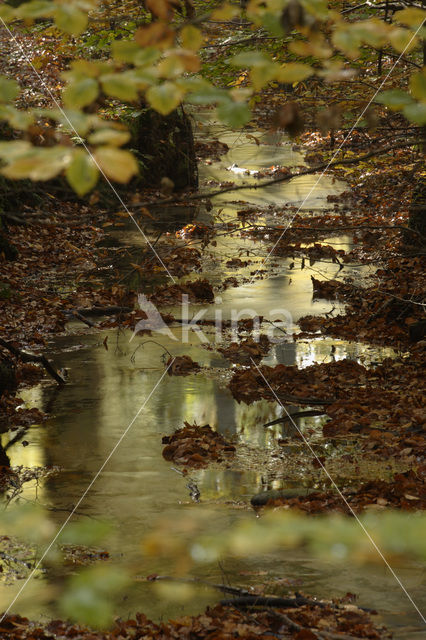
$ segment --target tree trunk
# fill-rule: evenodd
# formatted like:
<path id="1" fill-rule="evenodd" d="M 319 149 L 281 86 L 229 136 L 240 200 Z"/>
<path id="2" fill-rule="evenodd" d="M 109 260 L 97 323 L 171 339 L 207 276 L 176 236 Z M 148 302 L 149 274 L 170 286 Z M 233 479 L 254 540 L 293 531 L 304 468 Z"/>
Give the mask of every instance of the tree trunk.
<path id="1" fill-rule="evenodd" d="M 167 116 L 163 116 L 147 107 L 142 109 L 139 115 L 135 118 L 126 118 L 125 123 L 130 129 L 132 136 L 130 146 L 137 151 L 137 156 L 141 163 L 141 174 L 138 180 L 141 186 L 158 186 L 164 177 L 171 180 L 177 190 L 198 186 L 198 173 L 192 128 L 190 119 L 182 108 L 177 109 Z"/>

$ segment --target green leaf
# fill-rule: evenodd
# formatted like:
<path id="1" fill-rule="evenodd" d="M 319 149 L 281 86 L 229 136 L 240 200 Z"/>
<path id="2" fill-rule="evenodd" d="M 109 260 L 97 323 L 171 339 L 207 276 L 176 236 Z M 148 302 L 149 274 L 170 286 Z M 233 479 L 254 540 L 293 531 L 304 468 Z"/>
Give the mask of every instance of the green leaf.
<path id="1" fill-rule="evenodd" d="M 20 93 L 20 89 L 19 85 L 15 80 L 4 77 L 5 76 L 0 76 L 0 102 L 9 102 L 14 100 Z"/>
<path id="2" fill-rule="evenodd" d="M 132 177 L 138 173 L 138 166 L 134 157 L 130 152 L 108 146 L 103 146 L 96 149 L 94 156 L 95 160 L 102 172 L 111 180 L 121 183 L 127 183 Z"/>
<path id="3" fill-rule="evenodd" d="M 394 19 L 398 22 L 414 28 L 418 28 L 426 19 L 426 10 L 421 9 L 412 7 L 399 11 L 394 14 Z"/>
<path id="4" fill-rule="evenodd" d="M 419 100 L 426 101 L 426 69 L 424 68 L 422 72 L 417 73 L 411 76 L 409 86 L 410 84 L 410 89 L 413 96 Z"/>
<path id="5" fill-rule="evenodd" d="M 418 41 L 417 37 L 414 37 L 412 33 L 406 29 L 400 28 L 395 28 L 391 30 L 389 36 L 389 40 L 392 46 L 398 53 L 402 53 L 409 52 L 417 46 Z"/>
<path id="6" fill-rule="evenodd" d="M 57 27 L 66 33 L 76 36 L 80 34 L 86 29 L 88 21 L 88 15 L 70 3 L 67 5 L 60 5 L 54 15 L 55 23 Z"/>
<path id="7" fill-rule="evenodd" d="M 287 63 L 282 65 L 276 78 L 280 82 L 292 84 L 303 80 L 310 76 L 314 73 L 314 69 L 310 66 L 306 64 L 300 63 Z"/>
<path id="8" fill-rule="evenodd" d="M 55 110 L 55 114 L 47 112 L 48 117 L 52 117 L 65 127 L 65 129 L 73 132 L 81 136 L 85 135 L 92 125 L 92 122 L 97 116 L 84 114 L 80 111 L 70 110 L 69 109 L 63 111 Z"/>
<path id="9" fill-rule="evenodd" d="M 409 94 L 401 90 L 393 89 L 379 93 L 375 100 L 375 101 L 388 107 L 389 109 L 397 111 L 401 110 L 405 106 L 411 104 L 413 101 Z"/>
<path id="10" fill-rule="evenodd" d="M 123 73 L 111 74 L 106 74 L 101 76 L 100 80 L 104 93 L 111 96 L 127 102 L 134 102 L 138 97 L 138 92 L 134 76 L 121 72 Z"/>
<path id="11" fill-rule="evenodd" d="M 72 160 L 65 173 L 67 181 L 77 194 L 81 196 L 85 195 L 87 193 L 95 186 L 99 176 L 99 171 L 89 154 L 85 151 L 81 149 L 75 149 Z M 77 544 L 93 544 L 93 542 L 84 542 L 78 541 Z M 73 534 L 71 530 L 70 535 Z"/>
<path id="12" fill-rule="evenodd" d="M 227 91 L 216 87 L 206 80 L 201 78 L 193 77 L 186 77 L 176 81 L 176 83 L 184 92 L 188 94 L 185 99 L 186 102 L 194 104 L 201 105 L 225 102 L 229 100 L 229 96 Z"/>
<path id="13" fill-rule="evenodd" d="M 189 50 L 194 51 L 198 51 L 203 43 L 203 37 L 202 33 L 199 29 L 192 25 L 187 25 L 182 29 L 181 34 L 182 47 Z"/>
<path id="14" fill-rule="evenodd" d="M 253 86 L 256 91 L 260 90 L 262 88 L 272 80 L 276 78 L 280 70 L 278 63 L 270 62 L 262 65 L 257 65 L 253 67 L 250 71 L 250 79 Z"/>
<path id="15" fill-rule="evenodd" d="M 344 26 L 337 26 L 332 35 L 332 41 L 335 47 L 351 58 L 356 58 L 360 47 L 362 43 L 362 39 L 359 33 L 352 29 L 350 25 L 345 24 Z"/>
<path id="16" fill-rule="evenodd" d="M 0 158 L 10 161 L 24 156 L 32 153 L 33 148 L 30 142 L 22 140 L 17 140 L 13 141 L 0 141 Z"/>
<path id="17" fill-rule="evenodd" d="M 145 96 L 151 107 L 163 115 L 167 115 L 179 106 L 184 96 L 184 92 L 177 84 L 170 82 L 164 82 L 163 84 L 151 87 L 146 92 Z"/>
<path id="18" fill-rule="evenodd" d="M 59 603 L 63 614 L 71 620 L 97 627 L 104 628 L 111 624 L 114 613 L 113 599 L 128 585 L 129 578 L 122 569 L 108 565 L 98 565 L 83 570 L 71 577 L 64 594 Z"/>
<path id="19" fill-rule="evenodd" d="M 89 546 L 99 545 L 104 541 L 107 535 L 111 533 L 112 527 L 110 523 L 103 521 L 90 519 L 92 520 L 82 520 L 73 522 L 63 530 L 58 541 L 59 544 L 71 544 Z M 83 150 L 77 148 L 75 156 L 89 158 L 90 161 L 90 156 Z"/>
<path id="20" fill-rule="evenodd" d="M 31 151 L 13 161 L 2 169 L 1 173 L 11 179 L 22 179 L 27 178 L 36 181 L 46 181 L 51 179 L 57 175 L 70 163 L 72 156 L 72 148 L 57 146 L 50 148 L 37 148 L 33 147 Z"/>
<path id="21" fill-rule="evenodd" d="M 49 17 L 53 15 L 57 7 L 54 3 L 47 0 L 32 0 L 34 1 L 23 4 L 15 10 L 16 17 L 23 19 L 34 19 L 44 17 Z"/>
<path id="22" fill-rule="evenodd" d="M 105 128 L 99 130 L 92 134 L 89 138 L 89 143 L 97 145 L 104 144 L 108 144 L 114 146 L 120 146 L 128 142 L 130 138 L 130 131 Z"/>
<path id="23" fill-rule="evenodd" d="M 320 19 L 326 20 L 328 16 L 328 3 L 324 0 L 302 0 L 302 4 L 305 9 L 310 13 Z"/>
<path id="24" fill-rule="evenodd" d="M 133 63 L 135 57 L 142 48 L 134 41 L 126 40 L 117 40 L 112 43 L 111 48 L 113 58 L 118 61 L 123 62 L 129 63 Z"/>
<path id="25" fill-rule="evenodd" d="M 277 11 L 273 13 L 268 12 L 263 15 L 262 19 L 262 23 L 266 30 L 270 32 L 272 36 L 281 37 L 285 36 L 285 32 L 282 26 L 281 21 L 281 13 Z"/>
<path id="26" fill-rule="evenodd" d="M 1 7 L 0 5 L 0 18 L 6 23 L 11 21 L 15 19 L 15 12 L 13 8 L 6 5 L 2 5 Z"/>
<path id="27" fill-rule="evenodd" d="M 245 125 L 251 119 L 251 113 L 249 108 L 246 103 L 229 101 L 222 104 L 217 107 L 217 113 L 220 120 L 233 128 L 239 128 Z"/>
<path id="28" fill-rule="evenodd" d="M 77 79 L 70 83 L 65 89 L 63 93 L 63 99 L 66 106 L 75 109 L 81 108 L 90 104 L 98 97 L 99 90 L 98 82 L 92 78 L 80 78 L 82 79 Z"/>
<path id="29" fill-rule="evenodd" d="M 111 64 L 105 61 L 78 59 L 76 59 L 71 62 L 71 71 L 63 73 L 63 77 L 67 78 L 71 82 L 74 80 L 81 79 L 85 77 L 96 78 L 100 75 L 111 71 Z"/>
<path id="30" fill-rule="evenodd" d="M 34 116 L 31 114 L 17 109 L 11 105 L 0 105 L 0 118 L 7 120 L 10 126 L 16 129 L 27 130 L 30 125 L 34 122 Z"/>
<path id="31" fill-rule="evenodd" d="M 246 51 L 238 54 L 231 59 L 230 62 L 233 66 L 240 68 L 244 68 L 251 67 L 257 65 L 264 65 L 272 62 L 271 57 L 262 52 L 258 51 Z"/>
<path id="32" fill-rule="evenodd" d="M 138 44 L 139 50 L 135 55 L 133 60 L 133 64 L 138 67 L 151 67 L 157 62 L 161 55 L 157 48 L 147 47 L 141 48 Z"/>
<path id="33" fill-rule="evenodd" d="M 422 102 L 417 103 L 413 103 L 404 107 L 403 112 L 406 118 L 410 121 L 422 126 L 426 125 L 426 103 Z"/>

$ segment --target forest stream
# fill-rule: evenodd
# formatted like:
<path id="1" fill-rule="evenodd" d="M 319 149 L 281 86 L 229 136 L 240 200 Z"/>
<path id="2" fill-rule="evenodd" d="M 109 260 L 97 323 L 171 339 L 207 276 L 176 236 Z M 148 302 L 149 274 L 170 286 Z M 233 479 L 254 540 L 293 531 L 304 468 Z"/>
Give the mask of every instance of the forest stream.
<path id="1" fill-rule="evenodd" d="M 137 417 L 78 510 L 79 517 L 107 518 L 116 525 L 116 534 L 107 549 L 113 561 L 136 568 L 141 578 L 153 573 L 169 575 L 177 559 L 152 557 L 141 554 L 141 538 L 154 529 L 159 518 L 168 518 L 172 537 L 174 524 L 205 508 L 214 515 L 203 524 L 206 532 L 221 536 L 238 520 L 257 517 L 249 502 L 252 496 L 268 489 L 287 488 L 303 491 L 330 486 L 329 480 L 310 465 L 311 456 L 300 441 L 283 448 L 277 441 L 288 427 L 278 424 L 265 429 L 264 424 L 282 415 L 280 405 L 262 399 L 249 405 L 235 401 L 226 385 L 234 369 L 243 365 L 231 364 L 216 348 L 214 326 L 199 325 L 211 345 L 201 342 L 199 332 L 189 331 L 182 322 L 172 324 L 169 330 L 145 336 L 120 328 L 100 332 L 70 321 L 67 334 L 51 341 L 46 355 L 69 372 L 69 383 L 58 391 L 47 381 L 21 393 L 26 405 L 50 409 L 46 424 L 32 427 L 26 434 L 27 447 L 18 442 L 7 450 L 13 466 L 58 466 L 62 471 L 37 485 L 29 482 L 22 496 L 50 508 L 46 515 L 58 528 L 138 412 Z M 208 307 L 202 318 L 230 320 L 247 309 L 273 322 L 276 341 L 261 362 L 273 366 L 279 363 L 301 367 L 348 358 L 370 368 L 386 357 L 401 356 L 389 348 L 331 338 L 293 339 L 300 316 L 338 313 L 345 307 L 339 302 L 313 299 L 311 276 L 365 282 L 371 275 L 367 265 L 321 261 L 305 265 L 297 255 L 294 259 L 274 256 L 263 265 L 267 249 L 261 239 L 219 233 L 216 245 L 203 248 L 201 276 L 195 273 L 182 279 L 207 278 L 215 290 L 215 302 L 209 305 L 189 305 L 189 317 Z M 418 616 L 386 567 L 379 563 L 359 566 L 317 559 L 300 550 L 289 554 L 282 551 L 251 558 L 199 563 L 190 573 L 211 582 L 245 586 L 254 585 L 267 575 L 271 585 L 287 584 L 319 597 L 342 597 L 350 590 L 358 595 L 357 604 L 377 609 L 379 621 L 387 625 L 399 639 L 421 638 L 422 630 Z M 229 181 L 236 183 L 258 181 L 255 171 L 264 172 L 273 167 L 303 165 L 303 153 L 286 138 L 255 132 L 251 135 L 223 130 L 205 114 L 198 120 L 197 135 L 202 139 L 214 138 L 228 145 L 229 151 L 218 160 L 200 164 L 200 186 L 205 187 Z M 274 205 L 288 206 L 290 218 L 295 212 L 330 208 L 328 197 L 341 193 L 346 185 L 328 176 L 320 179 L 311 175 L 266 189 L 239 191 L 214 198 L 212 212 L 200 208 L 197 220 L 223 228 L 245 206 L 263 209 L 257 224 L 274 225 Z M 162 457 L 162 439 L 185 423 L 207 424 L 237 444 L 237 454 L 232 462 L 189 472 L 185 477 Z M 200 586 L 191 602 L 171 604 L 156 595 L 151 584 L 141 579 L 127 589 L 118 613 L 126 618 L 141 610 L 154 620 L 198 613 L 221 598 L 221 594 Z M 55 583 L 55 577 L 40 574 L 28 586 L 13 610 L 33 618 L 58 616 L 54 602 L 40 598 L 40 581 Z M 309 434 L 314 447 L 331 461 L 341 449 L 340 440 L 322 436 L 323 416 L 299 418 L 299 428 Z M 426 606 L 423 565 L 406 559 L 397 573 L 417 604 Z M 141 412 L 141 407 L 160 379 L 169 353 L 175 356 L 188 355 L 204 369 L 188 376 L 165 376 Z M 116 247 L 129 247 L 128 255 L 146 244 L 129 219 L 119 231 L 111 231 L 110 243 Z M 0 609 L 5 609 L 22 582 L 18 580 L 10 584 L 0 583 Z M 398 470 L 388 459 L 381 468 L 363 470 L 363 475 L 386 479 Z M 348 469 L 334 468 L 335 477 L 356 486 L 357 470 L 348 463 Z M 349 251 L 353 240 L 351 234 L 327 238 L 322 242 Z M 171 304 L 160 309 L 182 320 L 180 307 Z M 191 497 L 190 483 L 199 491 L 199 503 Z M 154 243 L 158 232 L 147 224 L 147 232 Z M 222 287 L 226 278 L 235 278 L 235 286 Z M 234 267 L 232 259 L 241 259 L 240 266 Z M 167 223 L 168 211 L 160 218 Z M 139 292 L 145 292 L 142 278 Z M 188 546 L 193 542 L 188 530 Z M 356 458 L 356 439 L 352 449 Z"/>

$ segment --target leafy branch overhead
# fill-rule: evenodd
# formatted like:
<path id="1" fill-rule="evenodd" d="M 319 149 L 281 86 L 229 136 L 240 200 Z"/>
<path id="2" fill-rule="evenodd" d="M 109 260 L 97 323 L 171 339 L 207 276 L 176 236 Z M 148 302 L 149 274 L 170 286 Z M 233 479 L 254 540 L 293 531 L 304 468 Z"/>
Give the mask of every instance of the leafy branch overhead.
<path id="1" fill-rule="evenodd" d="M 176 10 L 176 0 L 161 0 L 161 2 L 145 2 L 139 13 L 142 19 L 130 21 L 126 34 L 110 38 L 108 49 L 94 59 L 89 50 L 86 57 L 71 59 L 61 78 L 60 95 L 51 97 L 51 108 L 22 109 L 21 87 L 15 79 L 0 76 L 0 117 L 15 133 L 11 139 L 0 143 L 1 173 L 9 179 L 49 180 L 62 173 L 79 196 L 88 193 L 96 184 L 100 175 L 119 183 L 126 183 L 138 173 L 138 163 L 130 150 L 121 148 L 129 142 L 130 135 L 125 126 L 107 112 L 106 105 L 125 103 L 136 106 L 147 105 L 165 117 L 182 104 L 215 105 L 218 119 L 235 129 L 249 122 L 257 93 L 272 83 L 282 83 L 294 87 L 314 77 L 325 83 L 346 82 L 357 76 L 370 55 L 386 49 L 398 55 L 413 55 L 417 59 L 406 90 L 390 87 L 378 94 L 374 101 L 395 112 L 401 112 L 411 124 L 426 126 L 426 68 L 420 62 L 426 37 L 425 10 L 418 6 L 392 5 L 392 22 L 381 7 L 366 3 L 361 19 L 354 19 L 352 12 L 338 11 L 334 3 L 331 7 L 323 0 L 250 0 L 244 9 L 231 2 L 220 3 L 208 13 L 194 16 L 188 12 L 185 20 Z M 34 0 L 20 4 L 18 0 L 10 0 L 0 7 L 0 18 L 13 40 L 17 28 L 35 26 L 64 33 L 62 43 L 74 42 L 90 33 L 95 25 L 113 20 L 98 0 Z M 244 81 L 233 82 L 224 88 L 216 85 L 203 71 L 205 53 L 211 45 L 204 40 L 203 24 L 206 20 L 229 21 L 242 14 L 249 22 L 253 33 L 276 39 L 286 45 L 286 56 L 247 47 L 235 55 L 229 54 L 228 63 Z M 34 126 L 40 131 L 49 130 L 49 136 L 41 135 L 34 141 Z M 292 122 L 279 124 L 292 132 Z M 293 136 L 300 129 L 293 125 Z"/>

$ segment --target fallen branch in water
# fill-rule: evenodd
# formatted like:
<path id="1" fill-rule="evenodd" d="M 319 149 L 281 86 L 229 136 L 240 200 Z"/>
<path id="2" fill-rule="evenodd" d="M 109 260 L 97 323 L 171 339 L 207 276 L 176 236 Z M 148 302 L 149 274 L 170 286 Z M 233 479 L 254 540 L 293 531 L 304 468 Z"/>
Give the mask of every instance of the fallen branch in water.
<path id="1" fill-rule="evenodd" d="M 110 315 L 114 315 L 120 313 L 129 313 L 133 311 L 133 308 L 124 306 L 109 306 L 101 307 L 95 306 L 88 308 L 80 308 L 72 309 L 70 313 L 74 314 L 76 313 L 82 316 L 88 316 L 92 315 L 95 316 Z"/>
<path id="2" fill-rule="evenodd" d="M 298 595 L 292 598 L 290 597 L 264 596 L 256 595 L 246 595 L 244 596 L 220 601 L 221 606 L 234 606 L 238 608 L 267 607 L 286 608 L 293 608 L 306 605 L 315 606 L 322 608 L 333 605 L 319 601 L 308 599 Z"/>
<path id="3" fill-rule="evenodd" d="M 273 394 L 272 400 L 278 400 L 283 403 L 287 403 L 299 406 L 300 405 L 330 405 L 337 401 L 334 399 L 308 398 L 298 397 L 293 395 L 289 395 L 274 391 Z"/>
<path id="4" fill-rule="evenodd" d="M 79 312 L 75 310 L 74 309 L 71 313 L 75 318 L 79 320 L 85 324 L 90 327 L 96 327 L 97 325 L 93 322 L 90 320 L 86 318 Z"/>
<path id="5" fill-rule="evenodd" d="M 189 578 L 181 578 L 169 576 L 164 576 L 155 574 L 147 577 L 148 582 L 161 581 L 169 581 L 183 583 L 194 583 L 198 584 L 230 594 L 243 597 L 254 597 L 248 590 L 241 588 L 228 586 L 223 584 L 211 583 L 202 579 L 196 578 L 195 577 Z"/>
<path id="6" fill-rule="evenodd" d="M 24 362 L 38 363 L 42 364 L 46 371 L 55 379 L 58 384 L 62 385 L 66 383 L 66 380 L 57 372 L 44 355 L 38 355 L 29 353 L 21 350 L 16 347 L 11 343 L 4 340 L 0 338 L 0 345 Z"/>
<path id="7" fill-rule="evenodd" d="M 320 410 L 305 410 L 307 411 L 302 411 L 287 415 L 266 423 L 262 426 L 267 427 L 272 426 L 277 424 L 284 423 L 288 421 L 291 422 L 296 419 L 304 417 L 311 417 L 325 415 L 325 412 Z"/>

